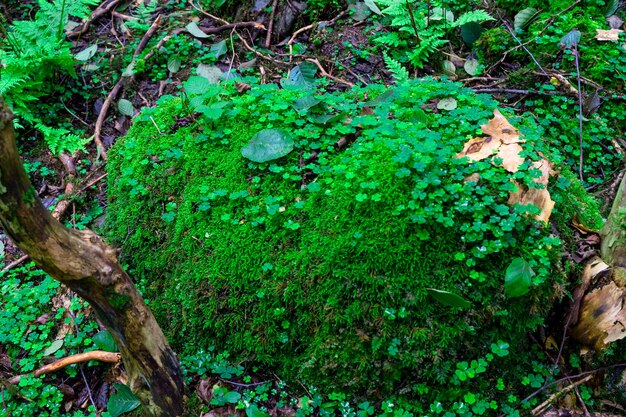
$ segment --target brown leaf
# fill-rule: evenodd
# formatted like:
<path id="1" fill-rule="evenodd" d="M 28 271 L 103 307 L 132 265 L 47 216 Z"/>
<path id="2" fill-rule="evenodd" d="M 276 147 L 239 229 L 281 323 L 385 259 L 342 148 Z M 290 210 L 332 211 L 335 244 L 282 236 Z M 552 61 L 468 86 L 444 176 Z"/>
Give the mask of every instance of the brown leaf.
<path id="1" fill-rule="evenodd" d="M 619 39 L 619 34 L 624 31 L 619 29 L 614 29 L 606 30 L 596 29 L 597 34 L 596 34 L 595 38 L 600 41 L 615 41 Z"/>
<path id="2" fill-rule="evenodd" d="M 480 161 L 495 154 L 501 143 L 500 141 L 489 136 L 485 138 L 476 138 L 472 139 L 465 144 L 463 151 L 457 154 L 456 157 L 458 158 L 466 156 L 472 161 Z"/>
<path id="3" fill-rule="evenodd" d="M 496 109 L 493 118 L 486 124 L 480 127 L 487 136 L 483 138 L 474 138 L 465 143 L 463 151 L 456 155 L 457 159 L 466 155 L 471 161 L 478 161 L 494 155 L 502 161 L 502 167 L 510 173 L 517 172 L 524 159 L 520 155 L 523 149 L 521 145 L 525 142 L 520 139 L 521 133 L 510 124 L 508 120 Z M 541 176 L 533 181 L 544 188 L 527 188 L 516 182 L 517 191 L 510 193 L 508 204 L 513 205 L 517 203 L 524 205 L 533 204 L 541 208 L 541 213 L 535 217 L 540 221 L 548 222 L 555 203 L 550 196 L 547 186 L 550 176 L 553 172 L 550 162 L 546 158 L 533 162 L 533 167 L 541 172 Z M 466 181 L 473 180 L 467 177 Z"/>
<path id="4" fill-rule="evenodd" d="M 555 203 L 550 197 L 548 190 L 544 189 L 529 188 L 527 189 L 516 182 L 518 186 L 518 191 L 510 194 L 508 204 L 511 205 L 518 203 L 522 205 L 533 204 L 537 206 L 541 209 L 541 213 L 535 216 L 536 219 L 543 222 L 548 222 Z"/>
<path id="5" fill-rule="evenodd" d="M 499 140 L 503 143 L 508 144 L 518 142 L 520 141 L 520 132 L 512 126 L 497 108 L 494 112 L 494 116 L 486 125 L 482 125 L 481 129 L 485 134 L 493 137 Z"/>
<path id="6" fill-rule="evenodd" d="M 517 143 L 513 143 L 509 144 L 502 144 L 499 149 L 497 156 L 498 158 L 502 158 L 502 166 L 508 171 L 512 173 L 516 172 L 521 164 L 524 162 L 524 158 L 520 157 L 519 155 L 522 151 L 522 147 Z"/>
<path id="7" fill-rule="evenodd" d="M 203 379 L 197 384 L 196 392 L 198 396 L 201 400 L 207 404 L 209 404 L 213 396 L 213 383 L 208 379 Z"/>

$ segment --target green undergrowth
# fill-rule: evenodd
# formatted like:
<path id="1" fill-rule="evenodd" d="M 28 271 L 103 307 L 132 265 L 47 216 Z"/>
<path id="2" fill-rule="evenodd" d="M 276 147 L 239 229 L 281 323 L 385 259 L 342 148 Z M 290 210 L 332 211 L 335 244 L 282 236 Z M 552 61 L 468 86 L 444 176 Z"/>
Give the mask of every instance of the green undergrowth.
<path id="1" fill-rule="evenodd" d="M 564 86 L 553 74 L 563 74 L 574 88 L 578 90 L 575 52 L 562 48 L 562 40 L 573 30 L 580 31 L 580 40 L 576 42 L 583 98 L 583 168 L 585 181 L 592 184 L 601 184 L 618 170 L 623 160 L 623 149 L 616 139 L 622 137 L 626 124 L 623 112 L 623 92 L 626 79 L 626 39 L 621 32 L 617 41 L 603 41 L 596 39 L 597 30 L 607 30 L 611 28 L 607 18 L 613 15 L 624 18 L 624 12 L 617 1 L 609 0 L 599 0 L 574 3 L 564 0 L 550 2 L 532 1 L 523 3 L 497 2 L 510 23 L 523 10 L 532 10 L 525 24 L 514 31 L 516 37 L 526 46 L 524 50 L 504 26 L 498 25 L 485 31 L 474 47 L 481 63 L 488 67 L 499 61 L 506 51 L 508 60 L 518 63 L 518 68 L 506 74 L 511 84 L 539 91 L 540 95 L 531 95 L 516 106 L 520 109 L 534 113 L 570 166 L 577 166 L 580 154 L 579 114 L 577 94 L 568 94 L 569 86 Z M 544 69 L 550 76 L 541 75 Z M 533 58 L 541 65 L 542 69 L 538 67 Z M 512 101 L 519 102 L 516 96 Z"/>
<path id="2" fill-rule="evenodd" d="M 266 366 L 288 380 L 318 387 L 323 392 L 345 392 L 349 401 L 367 398 L 383 407 L 382 399 L 395 399 L 411 412 L 455 415 L 490 414 L 495 409 L 512 414 L 519 405 L 520 374 L 527 371 L 544 381 L 550 373 L 540 366 L 541 354 L 528 349 L 527 334 L 541 324 L 554 297 L 553 287 L 564 279 L 552 266 L 560 261 L 563 242 L 531 218 L 536 206 L 508 206 L 509 191 L 516 190 L 511 178 L 532 187 L 537 173 L 529 163 L 553 152 L 530 115 L 508 118 L 525 136 L 525 162 L 515 174 L 506 173 L 494 159 L 470 164 L 466 158 L 455 158 L 467 140 L 481 134 L 479 127 L 491 118 L 497 102 L 447 81 L 418 80 L 389 89 L 377 85 L 334 94 L 288 86 L 256 85 L 240 94 L 232 84 L 208 85 L 194 78 L 187 82 L 184 98 L 164 97 L 156 108 L 143 110 L 126 136 L 118 141 L 109 154 L 107 235 L 113 244 L 121 247 L 132 274 L 175 348 L 187 356 L 214 345 L 246 363 Z M 550 192 L 558 203 L 552 216 L 562 230 L 575 213 L 593 228 L 601 222 L 595 205 L 570 173 L 551 181 Z M 280 129 L 294 140 L 294 150 L 282 158 L 259 164 L 243 158 L 241 151 L 255 134 L 267 128 Z M 515 257 L 523 259 L 534 273 L 528 294 L 508 299 L 503 290 L 505 271 Z M 438 109 L 439 100 L 454 97 L 456 109 Z M 553 161 L 559 167 L 563 159 L 556 152 Z M 480 180 L 464 180 L 477 172 Z"/>
<path id="3" fill-rule="evenodd" d="M 34 269 L 34 262 L 22 267 L 0 272 L 0 351 L 3 361 L 3 374 L 0 378 L 0 394 L 2 398 L 1 417 L 60 416 L 84 416 L 84 412 L 78 407 L 65 407 L 67 399 L 58 386 L 63 385 L 70 386 L 73 380 L 80 377 L 78 365 L 72 365 L 48 376 L 35 377 L 28 375 L 23 376 L 17 384 L 11 384 L 5 380 L 12 376 L 30 373 L 52 360 L 96 348 L 91 337 L 97 327 L 95 321 L 88 319 L 83 312 L 86 304 L 78 298 L 72 298 L 69 307 L 70 313 L 64 316 L 64 308 L 59 306 L 60 284 L 40 270 Z M 59 332 L 64 323 L 70 328 L 68 332 Z M 90 405 L 86 410 L 95 416 L 95 411 Z"/>

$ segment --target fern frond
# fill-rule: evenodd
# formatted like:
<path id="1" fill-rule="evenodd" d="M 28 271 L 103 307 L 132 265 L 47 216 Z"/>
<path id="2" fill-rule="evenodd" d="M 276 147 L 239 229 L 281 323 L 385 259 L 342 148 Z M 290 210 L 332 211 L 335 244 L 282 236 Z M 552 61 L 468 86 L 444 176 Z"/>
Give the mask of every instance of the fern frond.
<path id="1" fill-rule="evenodd" d="M 419 68 L 423 68 L 424 63 L 426 63 L 431 53 L 439 48 L 449 42 L 447 39 L 443 39 L 438 35 L 433 35 L 428 37 L 423 37 L 419 45 L 414 49 L 408 53 L 409 59 L 414 66 Z"/>
<path id="2" fill-rule="evenodd" d="M 52 153 L 56 155 L 64 151 L 71 153 L 75 152 L 77 150 L 82 150 L 87 143 L 92 139 L 90 138 L 83 138 L 75 134 L 70 133 L 67 129 L 61 128 L 54 128 L 38 122 L 35 127 L 44 135 L 44 139 Z"/>
<path id="3" fill-rule="evenodd" d="M 395 80 L 399 83 L 409 80 L 409 74 L 407 70 L 403 67 L 401 63 L 388 56 L 386 53 L 383 53 L 383 58 L 388 70 L 392 75 Z"/>
<path id="4" fill-rule="evenodd" d="M 405 45 L 407 42 L 401 39 L 398 32 L 390 32 L 385 34 L 374 39 L 374 42 L 389 46 L 395 47 L 396 48 L 402 45 Z"/>
<path id="5" fill-rule="evenodd" d="M 476 10 L 467 12 L 458 17 L 455 21 L 451 23 L 451 27 L 458 27 L 471 22 L 480 22 L 494 20 L 496 19 L 490 15 L 490 14 L 483 10 Z"/>

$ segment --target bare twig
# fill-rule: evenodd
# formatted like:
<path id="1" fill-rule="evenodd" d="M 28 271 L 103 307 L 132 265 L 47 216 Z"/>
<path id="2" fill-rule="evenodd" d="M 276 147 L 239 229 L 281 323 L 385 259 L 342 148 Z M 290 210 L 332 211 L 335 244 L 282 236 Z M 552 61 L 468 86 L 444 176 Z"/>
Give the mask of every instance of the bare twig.
<path id="1" fill-rule="evenodd" d="M 21 257 L 2 268 L 2 272 L 7 271 L 14 268 L 22 263 L 28 259 L 29 259 L 29 255 L 25 255 Z"/>
<path id="2" fill-rule="evenodd" d="M 101 140 L 101 132 L 103 124 L 112 101 L 116 99 L 125 82 L 126 78 L 122 76 L 108 95 L 101 109 L 97 119 L 94 131 L 94 141 L 102 157 L 106 162 L 107 156 L 106 150 Z M 133 55 L 132 63 L 136 58 L 143 50 L 151 37 L 152 37 L 161 21 L 161 17 L 159 14 L 155 19 L 151 26 L 141 40 Z"/>
<path id="3" fill-rule="evenodd" d="M 265 47 L 266 49 L 270 47 L 271 43 L 271 39 L 273 28 L 275 16 L 276 9 L 278 1 L 279 0 L 273 0 L 272 9 L 270 16 L 270 18 L 266 35 L 265 43 Z"/>
<path id="4" fill-rule="evenodd" d="M 106 14 L 116 7 L 120 0 L 106 0 L 94 10 L 91 14 L 90 19 L 84 22 L 80 29 L 76 29 L 72 31 L 67 34 L 68 38 L 72 38 L 80 36 L 88 29 L 91 23 L 102 16 Z"/>
<path id="5" fill-rule="evenodd" d="M 320 21 L 310 24 L 299 29 L 294 32 L 286 44 L 291 45 L 294 43 L 296 37 L 300 34 L 315 27 L 322 25 L 328 26 L 334 24 L 338 20 L 343 17 L 348 13 L 348 10 L 344 10 L 332 19 L 328 21 Z"/>
<path id="6" fill-rule="evenodd" d="M 317 58 L 310 58 L 306 60 L 316 65 L 320 71 L 322 75 L 335 81 L 346 85 L 350 87 L 354 87 L 354 84 L 348 81 L 332 75 L 327 72 L 321 64 Z"/>
<path id="7" fill-rule="evenodd" d="M 96 350 L 94 351 L 86 352 L 63 358 L 50 364 L 48 364 L 38 369 L 31 374 L 19 375 L 9 379 L 10 384 L 15 384 L 19 383 L 20 379 L 27 375 L 32 375 L 36 377 L 45 374 L 51 373 L 73 364 L 86 362 L 93 360 L 110 363 L 120 363 L 120 354 L 118 353 Z"/>
<path id="8" fill-rule="evenodd" d="M 547 399 L 536 407 L 531 411 L 532 415 L 535 416 L 541 414 L 551 404 L 557 399 L 571 390 L 584 383 L 591 379 L 594 375 L 587 375 L 587 376 L 554 393 Z"/>
<path id="9" fill-rule="evenodd" d="M 534 56 L 514 33 L 514 32 L 510 27 L 509 25 L 504 19 L 500 18 L 500 20 L 504 25 L 513 38 L 518 42 L 520 46 L 530 57 L 543 74 L 547 76 L 548 75 L 544 69 L 539 63 Z"/>
<path id="10" fill-rule="evenodd" d="M 575 56 L 575 62 L 577 74 L 578 91 L 579 109 L 579 177 L 581 182 L 584 182 L 583 175 L 583 103 L 581 87 L 581 82 L 579 62 L 579 57 L 577 45 L 573 45 L 572 51 Z"/>

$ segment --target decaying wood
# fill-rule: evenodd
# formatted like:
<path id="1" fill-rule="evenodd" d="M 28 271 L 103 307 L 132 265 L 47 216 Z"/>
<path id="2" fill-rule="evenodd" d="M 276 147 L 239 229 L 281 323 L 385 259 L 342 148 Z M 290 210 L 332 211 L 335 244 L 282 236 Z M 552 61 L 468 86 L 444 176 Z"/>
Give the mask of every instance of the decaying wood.
<path id="1" fill-rule="evenodd" d="M 590 289 L 581 300 L 577 324 L 570 329 L 571 336 L 579 342 L 596 350 L 602 350 L 612 342 L 626 337 L 626 308 L 624 308 L 626 299 L 626 176 L 621 181 L 608 218 L 600 233 L 602 239 L 600 258 L 592 259 L 583 272 L 582 283 L 588 283 Z"/>
<path id="2" fill-rule="evenodd" d="M 117 342 L 127 372 L 130 389 L 137 395 L 144 406 L 144 413 L 149 416 L 181 416 L 183 409 L 183 379 L 179 364 L 164 335 L 130 278 L 118 263 L 115 251 L 103 242 L 99 236 L 89 230 L 69 230 L 52 217 L 49 211 L 43 206 L 29 180 L 19 157 L 12 123 L 13 115 L 5 104 L 0 101 L 0 224 L 5 233 L 46 272 L 90 303 L 97 316 Z"/>
<path id="3" fill-rule="evenodd" d="M 626 337 L 626 311 L 623 307 L 623 301 L 626 294 L 625 289 L 617 285 L 622 268 L 611 268 L 599 258 L 595 258 L 588 264 L 583 273 L 583 282 L 589 279 L 592 284 L 598 281 L 602 282 L 582 298 L 577 324 L 570 329 L 570 335 L 579 342 L 598 351 L 602 350 L 612 342 Z"/>
<path id="4" fill-rule="evenodd" d="M 87 362 L 93 360 L 110 363 L 118 363 L 120 360 L 120 355 L 119 353 L 97 350 L 95 351 L 86 352 L 59 359 L 52 363 L 45 365 L 29 375 L 36 377 L 57 371 L 67 366 L 78 363 Z M 18 384 L 19 382 L 25 375 L 18 375 L 8 380 L 12 384 Z"/>
<path id="5" fill-rule="evenodd" d="M 601 249 L 601 256 L 604 261 L 611 265 L 623 267 L 626 267 L 626 176 L 624 176 L 621 181 L 614 199 L 610 214 L 600 234 L 602 238 Z"/>

